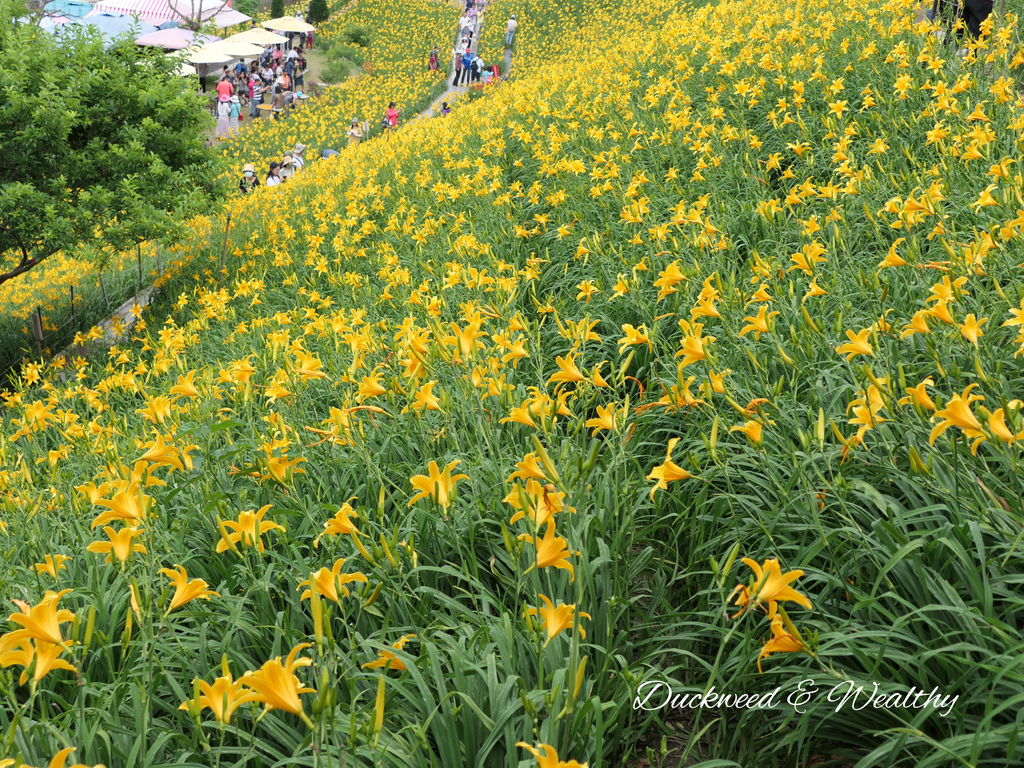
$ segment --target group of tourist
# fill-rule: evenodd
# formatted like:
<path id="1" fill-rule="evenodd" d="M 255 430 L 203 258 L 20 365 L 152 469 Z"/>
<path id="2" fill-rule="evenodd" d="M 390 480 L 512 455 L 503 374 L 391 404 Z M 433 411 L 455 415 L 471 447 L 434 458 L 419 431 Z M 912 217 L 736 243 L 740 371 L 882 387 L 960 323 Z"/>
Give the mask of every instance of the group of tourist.
<path id="1" fill-rule="evenodd" d="M 243 99 L 250 104 L 250 114 L 254 117 L 259 114 L 259 106 L 267 92 L 272 92 L 272 111 L 276 114 L 284 111 L 290 101 L 301 92 L 306 67 L 302 47 L 283 54 L 278 45 L 268 49 L 260 60 L 254 60 L 247 66 L 241 60 L 231 72 L 226 66 L 217 85 L 218 107 L 225 121 L 218 123 L 217 135 L 228 135 L 237 129 Z M 483 10 L 486 0 L 467 0 L 466 13 L 460 21 L 461 42 L 453 51 L 455 75 L 453 85 L 479 81 L 485 69 L 484 61 L 472 51 L 472 42 L 477 26 L 478 13 Z M 285 182 L 304 167 L 303 151 L 307 148 L 301 142 L 284 154 L 281 161 L 272 161 L 262 184 L 252 163 L 245 164 L 239 186 L 240 193 L 246 194 L 262 186 L 273 187 Z M 369 135 L 371 124 L 354 117 L 347 132 L 348 147 L 356 146 Z M 394 102 L 390 102 L 381 122 L 385 134 L 398 129 L 402 111 Z M 517 24 L 514 14 L 506 24 L 506 45 L 511 46 Z M 429 69 L 434 72 L 440 68 L 439 48 L 435 45 L 429 55 Z M 443 101 L 439 114 L 446 117 L 452 111 L 449 102 Z M 337 155 L 337 149 L 324 149 L 320 156 L 325 158 Z"/>
<path id="2" fill-rule="evenodd" d="M 473 50 L 473 38 L 477 30 L 478 12 L 483 10 L 483 3 L 473 0 L 467 0 L 465 12 L 459 22 L 460 41 L 452 51 L 453 61 L 453 75 L 452 86 L 456 87 L 470 83 L 480 82 L 488 68 L 483 61 Z M 506 33 L 505 37 L 506 47 L 512 47 L 513 42 L 518 23 L 513 13 L 506 23 Z M 435 71 L 438 67 L 436 46 L 431 52 L 428 68 Z M 497 76 L 497 68 L 493 67 L 494 75 Z"/>
<path id="3" fill-rule="evenodd" d="M 280 162 L 276 161 L 271 162 L 266 176 L 262 186 L 273 187 L 285 182 L 296 173 L 302 170 L 306 163 L 304 156 L 306 145 L 297 142 L 292 150 L 285 152 Z M 246 194 L 253 191 L 261 186 L 254 164 L 248 163 L 243 168 L 243 175 L 239 184 L 239 193 Z"/>
<path id="4" fill-rule="evenodd" d="M 254 59 L 247 64 L 241 59 L 231 71 L 225 66 L 216 85 L 218 122 L 215 138 L 225 138 L 237 131 L 241 120 L 243 107 L 248 105 L 250 118 L 259 117 L 261 104 L 266 100 L 274 117 L 279 118 L 298 98 L 303 98 L 304 78 L 307 67 L 303 48 L 293 49 L 284 54 L 279 46 L 273 46 L 258 60 Z"/>

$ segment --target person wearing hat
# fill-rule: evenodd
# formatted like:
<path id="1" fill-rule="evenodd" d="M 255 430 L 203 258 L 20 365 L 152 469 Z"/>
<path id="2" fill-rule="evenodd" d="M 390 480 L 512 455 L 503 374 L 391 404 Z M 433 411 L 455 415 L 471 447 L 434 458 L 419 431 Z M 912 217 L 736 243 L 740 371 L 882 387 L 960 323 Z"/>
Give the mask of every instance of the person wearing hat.
<path id="1" fill-rule="evenodd" d="M 464 37 L 461 44 L 452 51 L 454 60 L 453 69 L 454 74 L 452 84 L 453 87 L 457 87 L 462 76 L 462 57 L 465 51 L 468 47 L 468 42 Z"/>
<path id="2" fill-rule="evenodd" d="M 215 138 L 225 139 L 230 135 L 230 120 L 231 106 L 229 98 L 228 100 L 222 99 L 218 101 L 217 108 L 218 120 L 215 132 Z"/>
<path id="3" fill-rule="evenodd" d="M 239 190 L 242 195 L 247 194 L 260 186 L 260 182 L 256 176 L 254 164 L 248 163 L 243 166 L 243 175 L 240 181 Z"/>
<path id="4" fill-rule="evenodd" d="M 295 168 L 294 163 L 294 159 L 291 153 L 286 153 L 282 159 L 281 164 L 280 178 L 282 182 L 287 180 L 294 175 Z"/>
<path id="5" fill-rule="evenodd" d="M 348 146 L 350 147 L 358 144 L 363 137 L 363 133 L 360 128 L 359 122 L 357 117 L 352 117 L 351 125 L 347 132 L 348 136 Z"/>
<path id="6" fill-rule="evenodd" d="M 280 177 L 281 164 L 275 161 L 270 163 L 268 174 L 265 181 L 265 186 L 272 187 L 281 184 L 282 180 Z"/>
<path id="7" fill-rule="evenodd" d="M 229 102 L 229 134 L 237 133 L 239 126 L 241 115 L 241 106 L 239 97 L 237 95 L 233 95 Z"/>
<path id="8" fill-rule="evenodd" d="M 514 14 L 513 13 L 507 23 L 506 30 L 506 47 L 511 49 L 517 26 L 517 22 Z"/>
<path id="9" fill-rule="evenodd" d="M 292 153 L 295 171 L 303 170 L 305 164 L 303 155 L 306 145 L 300 143 L 296 143 L 293 149 Z"/>

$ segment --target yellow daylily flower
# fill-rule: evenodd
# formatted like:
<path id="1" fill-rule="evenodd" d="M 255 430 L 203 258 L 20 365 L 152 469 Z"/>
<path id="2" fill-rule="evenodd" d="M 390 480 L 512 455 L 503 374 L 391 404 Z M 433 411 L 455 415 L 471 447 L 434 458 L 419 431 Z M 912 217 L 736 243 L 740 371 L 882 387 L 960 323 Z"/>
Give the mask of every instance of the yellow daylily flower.
<path id="1" fill-rule="evenodd" d="M 34 607 L 20 601 L 15 601 L 22 611 L 11 614 L 8 620 L 24 628 L 13 633 L 20 637 L 28 637 L 63 647 L 67 645 L 62 635 L 60 625 L 74 620 L 74 614 L 69 610 L 56 608 L 62 597 L 73 590 L 66 589 L 59 592 L 47 590 L 42 600 Z"/>
<path id="2" fill-rule="evenodd" d="M 742 562 L 748 566 L 754 573 L 756 580 L 753 594 L 747 585 L 739 585 L 732 591 L 736 598 L 734 603 L 742 608 L 733 618 L 737 617 L 749 608 L 768 605 L 767 612 L 769 618 L 775 618 L 779 602 L 793 601 L 811 611 L 812 605 L 808 598 L 792 588 L 790 584 L 805 574 L 802 570 L 795 570 L 782 574 L 778 560 L 774 558 L 766 559 L 762 565 L 749 558 L 743 558 Z"/>
<path id="3" fill-rule="evenodd" d="M 773 317 L 780 314 L 777 310 L 768 314 L 768 306 L 762 304 L 756 317 L 748 316 L 743 318 L 748 324 L 743 327 L 738 335 L 739 339 L 749 332 L 755 332 L 755 339 L 759 339 L 761 333 L 769 333 L 768 323 Z"/>
<path id="4" fill-rule="evenodd" d="M 406 671 L 407 668 L 403 661 L 397 657 L 394 653 L 388 650 L 383 650 L 379 652 L 379 657 L 373 661 L 362 665 L 362 668 L 375 669 L 382 668 L 399 671 Z M 416 637 L 415 633 L 401 636 L 399 640 L 392 644 L 392 648 L 402 651 L 409 640 Z"/>
<path id="5" fill-rule="evenodd" d="M 355 582 L 367 583 L 368 579 L 363 573 L 357 572 L 350 574 L 342 574 L 341 569 L 345 562 L 344 558 L 338 558 L 331 569 L 323 568 L 312 574 L 312 578 L 299 583 L 297 590 L 311 585 L 311 581 L 315 580 L 318 594 L 336 603 L 340 603 L 341 597 L 349 597 L 350 593 L 346 585 Z M 300 600 L 312 599 L 312 589 L 307 589 L 300 595 Z"/>
<path id="6" fill-rule="evenodd" d="M 219 596 L 219 593 L 208 589 L 208 583 L 202 579 L 194 579 L 189 582 L 187 571 L 183 566 L 176 564 L 173 569 L 163 568 L 157 572 L 166 576 L 175 587 L 175 591 L 165 615 L 185 605 L 195 599 L 202 599 L 209 600 L 211 596 Z"/>
<path id="7" fill-rule="evenodd" d="M 194 711 L 197 715 L 205 709 L 210 709 L 218 723 L 229 724 L 234 711 L 243 704 L 252 701 L 260 701 L 256 693 L 250 690 L 246 690 L 241 680 L 235 681 L 228 671 L 225 656 L 224 675 L 215 679 L 212 685 L 203 680 L 195 680 L 193 684 L 198 686 L 200 693 L 198 700 L 188 700 L 179 705 L 179 710 Z"/>
<path id="8" fill-rule="evenodd" d="M 346 501 L 336 514 L 324 524 L 324 530 L 314 541 L 314 549 L 318 548 L 319 542 L 322 537 L 326 535 L 334 536 L 336 535 L 359 534 L 358 530 L 353 524 L 349 518 L 357 513 Z"/>
<path id="9" fill-rule="evenodd" d="M 538 764 L 538 768 L 588 768 L 587 763 L 581 764 L 575 760 L 567 761 L 560 761 L 555 747 L 548 744 L 539 744 L 536 748 L 525 742 L 519 741 L 515 746 L 527 749 L 537 760 Z"/>
<path id="10" fill-rule="evenodd" d="M 556 608 L 548 597 L 543 594 L 538 594 L 545 605 L 540 609 L 529 605 L 524 611 L 524 619 L 528 616 L 540 616 L 542 620 L 542 626 L 547 636 L 545 647 L 555 637 L 565 629 L 571 629 L 574 619 L 575 605 L 568 605 L 561 602 Z M 581 638 L 585 639 L 586 633 L 581 624 L 578 628 Z M 592 618 L 589 614 L 581 612 L 580 617 Z"/>
<path id="11" fill-rule="evenodd" d="M 237 521 L 224 521 L 222 535 L 216 546 L 216 552 L 223 552 L 235 545 L 241 544 L 242 548 L 256 546 L 259 553 L 263 553 L 265 548 L 261 536 L 271 530 L 278 530 L 285 533 L 285 527 L 263 518 L 273 505 L 267 504 L 256 512 L 247 510 L 240 512 Z"/>
<path id="12" fill-rule="evenodd" d="M 874 356 L 874 352 L 869 340 L 871 329 L 867 328 L 862 330 L 855 334 L 853 331 L 847 329 L 846 334 L 850 342 L 839 345 L 836 350 L 838 354 L 846 354 L 848 361 L 858 355 Z"/>
<path id="13" fill-rule="evenodd" d="M 126 562 L 133 553 L 147 554 L 146 546 L 133 542 L 134 538 L 141 535 L 144 531 L 140 529 L 124 528 L 118 531 L 106 525 L 103 529 L 109 540 L 93 542 L 86 547 L 87 551 L 106 555 L 105 562 L 110 563 L 112 554 L 122 563 Z"/>
<path id="14" fill-rule="evenodd" d="M 572 580 L 574 580 L 574 570 L 572 564 L 568 562 L 568 558 L 580 552 L 573 553 L 568 548 L 568 542 L 560 536 L 556 536 L 555 529 L 555 524 L 553 520 L 548 520 L 545 535 L 541 538 L 526 534 L 519 535 L 518 539 L 530 541 L 536 548 L 536 554 L 533 563 L 528 570 L 532 570 L 535 567 L 541 568 L 550 567 L 569 571 Z"/>
<path id="15" fill-rule="evenodd" d="M 674 448 L 681 438 L 673 438 L 669 440 L 664 463 L 653 468 L 647 477 L 648 480 L 657 480 L 656 485 L 649 491 L 652 501 L 657 490 L 666 490 L 669 482 L 688 479 L 692 477 L 691 473 L 675 464 L 671 458 Z"/>
<path id="16" fill-rule="evenodd" d="M 763 439 L 763 428 L 761 424 L 754 420 L 748 420 L 742 425 L 730 427 L 730 433 L 737 431 L 745 433 L 751 442 L 757 446 L 762 445 Z"/>
<path id="17" fill-rule="evenodd" d="M 28 671 L 34 662 L 33 681 L 38 684 L 53 669 L 75 671 L 75 666 L 64 660 L 57 657 L 67 649 L 58 645 L 37 639 L 21 636 L 15 631 L 0 639 L 0 666 L 5 668 L 15 665 L 23 667 L 19 680 L 19 685 L 24 685 L 28 680 Z"/>
<path id="18" fill-rule="evenodd" d="M 67 569 L 65 563 L 72 559 L 67 556 L 59 554 L 55 555 L 46 555 L 42 563 L 37 563 L 33 566 L 39 575 L 48 574 L 56 581 L 58 577 L 57 575 L 60 570 Z"/>
<path id="19" fill-rule="evenodd" d="M 984 400 L 984 396 L 972 394 L 971 390 L 979 386 L 978 383 L 972 383 L 965 388 L 963 393 L 953 395 L 943 408 L 937 411 L 932 417 L 932 422 L 937 418 L 942 420 L 929 433 L 929 445 L 934 445 L 935 440 L 946 430 L 953 425 L 959 427 L 969 439 L 973 439 L 972 454 L 976 453 L 978 445 L 987 438 L 981 428 L 981 424 L 971 410 L 971 403 Z"/>
<path id="20" fill-rule="evenodd" d="M 295 674 L 296 669 L 313 664 L 309 657 L 297 658 L 298 653 L 304 649 L 310 647 L 310 643 L 300 643 L 291 650 L 283 665 L 280 656 L 268 661 L 256 672 L 247 672 L 238 681 L 249 688 L 253 700 L 264 704 L 267 711 L 278 709 L 299 716 L 311 728 L 313 723 L 306 717 L 299 695 L 306 693 L 317 693 L 314 689 L 304 686 Z"/>
<path id="21" fill-rule="evenodd" d="M 964 338 L 977 347 L 978 342 L 978 338 L 985 334 L 981 331 L 981 326 L 988 321 L 989 318 L 983 318 L 979 321 L 974 313 L 970 313 L 965 317 L 964 321 L 960 326 L 960 331 Z"/>
<path id="22" fill-rule="evenodd" d="M 763 673 L 761 662 L 773 653 L 787 653 L 798 652 L 807 650 L 806 646 L 797 638 L 790 634 L 786 629 L 781 614 L 776 614 L 772 621 L 771 628 L 773 634 L 772 638 L 765 643 L 759 655 L 757 663 L 759 673 Z"/>
<path id="23" fill-rule="evenodd" d="M 428 466 L 429 475 L 417 475 L 409 478 L 413 488 L 419 491 L 410 501 L 408 506 L 412 506 L 416 501 L 424 498 L 435 499 L 443 509 L 448 509 L 452 501 L 452 494 L 456 483 L 460 480 L 470 480 L 469 476 L 464 474 L 452 476 L 451 472 L 454 467 L 461 463 L 461 459 L 449 463 L 443 473 L 439 471 L 436 461 L 431 461 Z"/>

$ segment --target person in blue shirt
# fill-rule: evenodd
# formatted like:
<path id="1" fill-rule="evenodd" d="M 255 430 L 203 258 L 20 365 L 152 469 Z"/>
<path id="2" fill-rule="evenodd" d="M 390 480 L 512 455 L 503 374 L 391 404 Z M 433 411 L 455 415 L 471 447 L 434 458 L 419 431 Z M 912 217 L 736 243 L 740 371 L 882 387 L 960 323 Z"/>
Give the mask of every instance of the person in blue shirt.
<path id="1" fill-rule="evenodd" d="M 474 54 L 467 49 L 462 57 L 462 78 L 459 83 L 460 85 L 468 83 L 472 74 L 472 66 L 474 58 Z"/>

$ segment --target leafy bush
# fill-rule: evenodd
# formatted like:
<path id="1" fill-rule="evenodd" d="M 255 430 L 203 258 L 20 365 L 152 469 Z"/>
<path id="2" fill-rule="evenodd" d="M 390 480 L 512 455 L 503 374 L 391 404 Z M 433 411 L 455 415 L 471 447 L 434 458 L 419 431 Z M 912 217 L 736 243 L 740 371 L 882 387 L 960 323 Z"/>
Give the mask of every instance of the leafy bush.
<path id="1" fill-rule="evenodd" d="M 372 30 L 369 26 L 361 25 L 352 25 L 343 30 L 340 37 L 345 42 L 366 49 L 371 45 L 372 35 Z"/>
<path id="2" fill-rule="evenodd" d="M 358 67 L 362 65 L 366 59 L 367 49 L 355 45 L 344 43 L 338 43 L 330 48 L 327 54 L 328 58 L 332 60 L 348 60 Z"/>
<path id="3" fill-rule="evenodd" d="M 347 60 L 343 59 L 331 59 L 322 68 L 320 72 L 320 80 L 324 83 L 329 85 L 339 83 L 345 80 L 351 76 L 351 66 Z"/>

